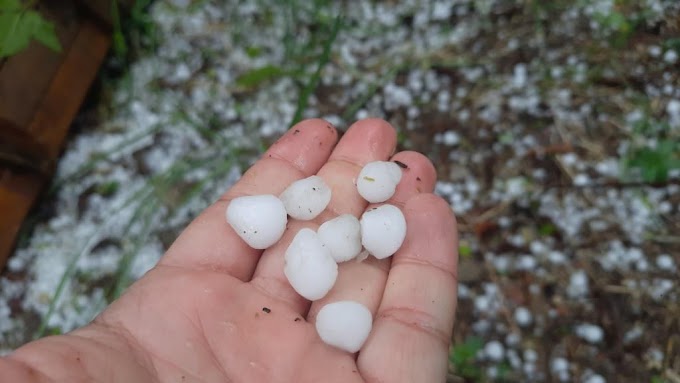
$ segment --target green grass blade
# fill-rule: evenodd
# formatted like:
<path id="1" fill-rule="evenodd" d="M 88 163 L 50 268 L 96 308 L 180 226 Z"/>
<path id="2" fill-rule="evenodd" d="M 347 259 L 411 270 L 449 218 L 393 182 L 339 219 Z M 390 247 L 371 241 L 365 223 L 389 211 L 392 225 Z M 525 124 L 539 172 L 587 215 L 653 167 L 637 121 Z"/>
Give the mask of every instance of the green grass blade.
<path id="1" fill-rule="evenodd" d="M 316 70 L 303 89 L 298 99 L 296 111 L 290 125 L 291 126 L 300 121 L 309 101 L 309 98 L 316 89 L 320 80 L 323 69 L 330 60 L 331 53 L 331 49 L 343 24 L 343 20 L 341 16 L 337 16 L 332 26 L 330 34 L 323 47 L 323 51 L 318 61 Z"/>

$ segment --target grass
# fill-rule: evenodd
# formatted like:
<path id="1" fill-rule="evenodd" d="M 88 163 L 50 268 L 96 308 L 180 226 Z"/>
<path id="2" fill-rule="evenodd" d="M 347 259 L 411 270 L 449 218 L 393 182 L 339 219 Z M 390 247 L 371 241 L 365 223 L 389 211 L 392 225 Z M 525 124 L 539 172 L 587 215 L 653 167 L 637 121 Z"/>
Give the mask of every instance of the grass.
<path id="1" fill-rule="evenodd" d="M 156 42 L 155 26 L 148 13 L 148 10 L 154 0 L 136 0 L 131 7 L 128 14 L 123 14 L 121 7 L 117 0 L 111 1 L 111 14 L 113 22 L 112 44 L 114 55 L 120 60 L 125 62 L 133 56 L 137 56 L 147 46 L 154 46 Z"/>
<path id="2" fill-rule="evenodd" d="M 466 342 L 453 346 L 449 354 L 449 361 L 454 367 L 456 373 L 462 377 L 468 379 L 475 381 L 479 381 L 482 379 L 483 375 L 481 368 L 476 362 L 476 355 L 482 350 L 484 343 L 482 339 L 478 337 L 469 337 L 464 341 Z"/>
<path id="3" fill-rule="evenodd" d="M 76 265 L 80 259 L 91 251 L 100 239 L 99 235 L 93 235 L 82 248 L 81 251 L 73 255 L 60 279 L 56 289 L 50 300 L 47 312 L 42 318 L 38 327 L 34 334 L 34 340 L 45 336 L 48 330 L 50 335 L 54 334 L 55 329 L 47 329 L 51 318 L 63 293 L 65 288 L 69 285 L 76 274 Z M 103 233 L 106 228 L 106 226 L 102 224 L 96 234 Z"/>
<path id="4" fill-rule="evenodd" d="M 108 161 L 115 155 L 119 154 L 127 149 L 134 143 L 158 132 L 162 129 L 162 126 L 157 125 L 153 127 L 133 135 L 123 140 L 112 148 L 106 151 L 94 153 L 90 159 L 72 172 L 55 180 L 50 187 L 48 193 L 52 195 L 57 192 L 59 188 L 63 187 L 66 183 L 76 181 L 95 169 L 99 162 Z"/>
<path id="5" fill-rule="evenodd" d="M 656 119 L 648 115 L 644 115 L 642 119 L 633 124 L 633 130 L 631 134 L 631 143 L 627 153 L 621 160 L 625 171 L 622 175 L 624 180 L 638 177 L 648 183 L 663 183 L 667 181 L 669 173 L 673 170 L 680 169 L 680 138 L 667 122 Z M 654 141 L 655 145 L 649 145 L 648 141 Z"/>
<path id="6" fill-rule="evenodd" d="M 331 48 L 336 39 L 342 25 L 342 18 L 337 16 L 330 29 L 328 38 L 322 43 L 323 50 L 317 62 L 316 69 L 312 76 L 307 81 L 298 98 L 296 110 L 293 118 L 289 126 L 291 126 L 300 121 L 307 106 L 310 97 L 317 87 L 320 80 L 322 71 L 325 66 L 329 62 L 331 53 Z"/>
<path id="7" fill-rule="evenodd" d="M 111 283 L 107 290 L 106 297 L 109 302 L 119 297 L 132 281 L 130 274 L 132 264 L 143 245 L 147 243 L 149 236 L 153 230 L 154 219 L 158 217 L 160 208 L 166 204 L 166 196 L 182 182 L 190 171 L 200 168 L 209 170 L 208 176 L 181 194 L 176 200 L 176 205 L 170 207 L 170 213 L 163 218 L 170 219 L 173 212 L 193 200 L 210 180 L 238 164 L 238 155 L 242 152 L 227 146 L 218 146 L 223 151 L 205 153 L 199 158 L 184 158 L 174 163 L 169 169 L 162 173 L 151 177 L 144 186 L 130 194 L 109 217 L 109 222 L 117 219 L 119 214 L 129 207 L 134 205 L 134 211 L 121 237 L 126 239 L 124 246 L 125 250 L 121 257 L 117 270 Z M 103 222 L 96 234 L 92 236 L 79 253 L 74 255 L 67 266 L 50 301 L 47 313 L 42 319 L 40 324 L 34 335 L 35 340 L 47 334 L 48 330 L 48 324 L 65 289 L 73 280 L 76 274 L 76 267 L 78 260 L 87 255 L 91 251 L 101 238 L 101 234 L 109 228 L 108 222 Z M 87 171 L 94 169 L 92 164 Z M 82 176 L 86 171 L 78 173 Z"/>

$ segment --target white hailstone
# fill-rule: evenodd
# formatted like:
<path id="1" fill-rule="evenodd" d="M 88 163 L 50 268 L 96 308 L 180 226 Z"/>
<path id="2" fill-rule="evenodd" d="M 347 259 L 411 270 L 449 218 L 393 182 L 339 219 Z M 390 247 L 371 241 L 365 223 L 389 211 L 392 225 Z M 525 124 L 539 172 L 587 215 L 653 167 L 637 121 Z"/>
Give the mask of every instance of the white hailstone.
<path id="1" fill-rule="evenodd" d="M 596 374 L 591 371 L 587 374 L 586 373 L 584 377 L 582 380 L 583 383 L 606 383 L 606 379 L 600 375 Z"/>
<path id="2" fill-rule="evenodd" d="M 567 287 L 567 294 L 572 298 L 578 298 L 583 297 L 588 294 L 589 290 L 589 284 L 587 274 L 582 270 L 576 270 L 570 277 L 569 281 L 569 285 Z"/>
<path id="3" fill-rule="evenodd" d="M 318 300 L 325 296 L 335 283 L 338 274 L 337 265 L 331 255 L 329 250 L 321 241 L 315 231 L 304 227 L 296 235 L 286 251 L 284 256 L 285 262 L 284 273 L 291 285 L 298 294 L 309 300 Z"/>
<path id="4" fill-rule="evenodd" d="M 497 366 L 488 366 L 486 370 L 486 374 L 487 378 L 493 381 L 495 381 L 498 376 L 498 370 Z"/>
<path id="5" fill-rule="evenodd" d="M 516 350 L 508 350 L 507 354 L 507 358 L 509 362 L 511 367 L 516 370 L 517 370 L 521 368 L 522 362 Z"/>
<path id="6" fill-rule="evenodd" d="M 484 347 L 484 353 L 490 360 L 498 362 L 502 361 L 504 356 L 504 348 L 501 342 L 495 340 L 487 343 Z"/>
<path id="7" fill-rule="evenodd" d="M 535 269 L 537 265 L 537 262 L 534 256 L 530 255 L 522 255 L 516 262 L 516 266 L 515 266 L 517 270 L 522 270 L 531 271 Z"/>
<path id="8" fill-rule="evenodd" d="M 538 358 L 538 354 L 535 350 L 531 349 L 525 349 L 523 353 L 523 356 L 524 360 L 531 362 L 533 362 L 537 361 Z"/>
<path id="9" fill-rule="evenodd" d="M 551 251 L 547 254 L 547 258 L 551 263 L 556 264 L 562 264 L 566 263 L 567 258 L 566 257 L 562 252 L 556 251 Z"/>
<path id="10" fill-rule="evenodd" d="M 510 347 L 513 347 L 518 345 L 521 340 L 521 335 L 517 332 L 512 332 L 508 334 L 507 333 L 505 340 L 505 344 Z"/>
<path id="11" fill-rule="evenodd" d="M 674 261 L 672 257 L 666 254 L 661 254 L 663 255 L 659 255 L 656 259 L 656 264 L 659 269 L 670 271 L 674 271 L 675 267 L 675 265 Z"/>
<path id="12" fill-rule="evenodd" d="M 358 302 L 350 301 L 340 301 L 328 304 L 321 308 L 316 317 L 316 329 L 320 337 L 325 343 L 351 353 L 359 351 L 370 333 L 372 326 L 372 315 L 368 308 Z"/>
<path id="13" fill-rule="evenodd" d="M 520 327 L 526 327 L 530 325 L 532 321 L 532 315 L 531 311 L 524 307 L 519 307 L 515 310 L 514 314 L 514 318 L 517 323 Z"/>
<path id="14" fill-rule="evenodd" d="M 362 169 L 357 180 L 357 190 L 362 197 L 369 202 L 374 203 L 384 202 L 390 198 L 394 193 L 397 185 L 401 179 L 402 173 L 400 166 L 393 162 L 381 161 L 367 163 Z"/>
<path id="15" fill-rule="evenodd" d="M 453 146 L 457 145 L 460 141 L 460 137 L 459 136 L 456 132 L 450 130 L 448 131 L 447 131 L 443 134 L 442 139 L 443 143 L 448 146 Z"/>
<path id="16" fill-rule="evenodd" d="M 401 246 L 405 238 L 406 232 L 406 222 L 403 214 L 400 209 L 393 205 L 386 204 L 379 207 L 371 209 L 363 214 L 360 221 L 361 229 L 361 238 L 362 244 L 368 252 L 378 259 L 386 258 L 394 254 Z"/>
<path id="17" fill-rule="evenodd" d="M 558 377 L 560 381 L 567 381 L 569 378 L 569 362 L 565 358 L 557 357 L 552 360 L 550 366 L 551 371 Z"/>
<path id="18" fill-rule="evenodd" d="M 630 344 L 630 343 L 635 341 L 642 337 L 644 334 L 644 330 L 642 326 L 636 324 L 636 325 L 626 332 L 623 337 L 623 343 L 626 345 Z"/>
<path id="19" fill-rule="evenodd" d="M 589 184 L 590 184 L 590 179 L 587 174 L 579 173 L 573 179 L 573 181 L 574 185 L 579 186 L 585 186 Z"/>
<path id="20" fill-rule="evenodd" d="M 343 262 L 348 261 L 354 258 L 360 253 L 362 248 L 361 239 L 361 228 L 359 220 L 354 216 L 350 214 L 343 214 L 322 224 L 317 231 L 320 240 L 330 251 L 331 255 L 336 262 Z"/>
<path id="21" fill-rule="evenodd" d="M 472 327 L 473 331 L 478 334 L 483 334 L 487 333 L 490 329 L 491 327 L 491 323 L 487 320 L 483 319 L 478 320 L 473 323 Z"/>
<path id="22" fill-rule="evenodd" d="M 229 224 L 239 236 L 251 247 L 255 249 L 265 249 L 276 243 L 281 237 L 285 231 L 287 220 L 287 215 L 283 204 L 275 195 L 257 195 L 253 196 L 246 196 L 234 198 L 230 203 L 226 211 L 226 219 Z"/>
<path id="23" fill-rule="evenodd" d="M 664 61 L 669 64 L 673 64 L 677 62 L 678 58 L 678 53 L 673 50 L 669 50 L 664 53 L 663 58 Z"/>
<path id="24" fill-rule="evenodd" d="M 662 52 L 662 51 L 661 47 L 654 45 L 653 45 L 648 48 L 648 52 L 651 56 L 656 57 L 660 56 Z"/>
<path id="25" fill-rule="evenodd" d="M 597 343 L 601 342 L 604 336 L 604 332 L 603 332 L 602 328 L 596 325 L 585 323 L 587 324 L 582 324 L 577 326 L 575 330 L 577 336 L 585 340 L 590 343 Z"/>
<path id="26" fill-rule="evenodd" d="M 331 189 L 320 176 L 311 176 L 310 177 L 293 182 L 288 187 L 279 197 L 283 203 L 288 214 L 293 218 L 300 220 L 311 220 L 320 214 L 327 206 L 331 198 Z"/>

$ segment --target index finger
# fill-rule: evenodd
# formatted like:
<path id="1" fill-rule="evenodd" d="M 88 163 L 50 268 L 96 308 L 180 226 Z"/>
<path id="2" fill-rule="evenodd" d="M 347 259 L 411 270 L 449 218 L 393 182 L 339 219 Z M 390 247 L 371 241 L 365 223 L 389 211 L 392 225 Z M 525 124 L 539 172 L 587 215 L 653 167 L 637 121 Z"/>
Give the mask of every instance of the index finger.
<path id="1" fill-rule="evenodd" d="M 337 141 L 338 135 L 336 129 L 329 123 L 320 119 L 312 119 L 300 122 L 287 131 L 220 199 L 201 213 L 182 233 L 160 261 L 158 265 L 168 265 L 182 267 L 217 270 L 228 274 L 245 281 L 251 278 L 262 251 L 250 248 L 232 229 L 225 220 L 225 212 L 230 200 L 237 197 L 249 195 L 268 194 L 278 195 L 289 185 L 296 180 L 308 177 L 316 173 L 327 160 Z"/>

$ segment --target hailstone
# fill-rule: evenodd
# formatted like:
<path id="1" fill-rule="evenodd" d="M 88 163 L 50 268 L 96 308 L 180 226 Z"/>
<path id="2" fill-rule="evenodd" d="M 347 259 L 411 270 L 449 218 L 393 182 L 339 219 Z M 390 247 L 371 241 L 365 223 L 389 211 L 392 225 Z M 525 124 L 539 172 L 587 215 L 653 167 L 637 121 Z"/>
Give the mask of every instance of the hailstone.
<path id="1" fill-rule="evenodd" d="M 266 249 L 278 241 L 282 236 L 285 230 L 287 222 L 287 214 L 283 204 L 275 195 L 255 195 L 234 198 L 229 204 L 226 211 L 226 219 L 229 224 L 240 237 L 252 248 L 257 249 Z"/>
<path id="2" fill-rule="evenodd" d="M 316 317 L 316 329 L 320 337 L 325 343 L 351 353 L 359 351 L 368 337 L 372 328 L 372 315 L 368 308 L 358 302 L 350 301 L 340 301 L 328 304 L 321 308 Z"/>
<path id="3" fill-rule="evenodd" d="M 357 190 L 362 197 L 369 202 L 376 203 L 387 201 L 395 192 L 397 184 L 401 181 L 402 171 L 399 165 L 393 162 L 381 161 L 375 161 L 367 164 L 363 167 L 357 179 Z"/>
<path id="4" fill-rule="evenodd" d="M 315 231 L 304 227 L 296 235 L 284 254 L 285 263 L 284 273 L 291 285 L 298 294 L 311 301 L 320 299 L 328 293 L 335 283 L 338 273 L 338 267 L 331 255 L 330 251 L 321 241 Z"/>
<path id="5" fill-rule="evenodd" d="M 379 259 L 387 258 L 395 253 L 401 246 L 405 238 L 406 232 L 406 222 L 403 214 L 400 209 L 393 205 L 387 204 L 371 209 L 363 214 L 360 222 L 362 243 L 368 252 Z"/>
<path id="6" fill-rule="evenodd" d="M 322 224 L 317 231 L 319 237 L 322 242 L 330 251 L 331 255 L 337 263 L 348 261 L 356 257 L 360 252 L 362 247 L 361 240 L 361 229 L 359 221 L 356 217 L 350 214 L 343 214 Z"/>
<path id="7" fill-rule="evenodd" d="M 311 220 L 320 214 L 326 207 L 330 201 L 331 197 L 331 189 L 320 176 L 312 176 L 296 181 L 289 185 L 285 191 L 279 196 L 283 203 L 288 214 L 292 217 L 299 220 Z"/>

